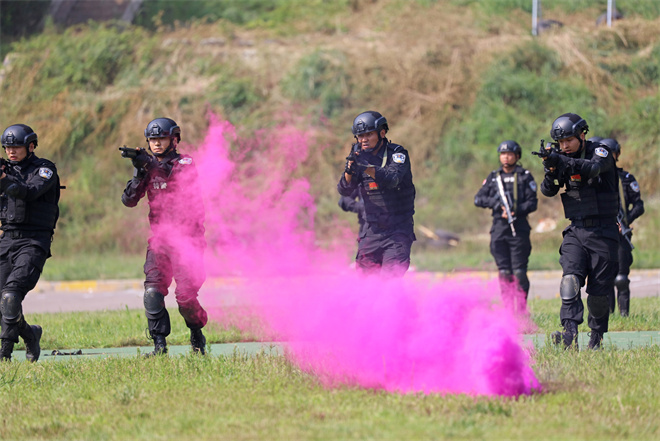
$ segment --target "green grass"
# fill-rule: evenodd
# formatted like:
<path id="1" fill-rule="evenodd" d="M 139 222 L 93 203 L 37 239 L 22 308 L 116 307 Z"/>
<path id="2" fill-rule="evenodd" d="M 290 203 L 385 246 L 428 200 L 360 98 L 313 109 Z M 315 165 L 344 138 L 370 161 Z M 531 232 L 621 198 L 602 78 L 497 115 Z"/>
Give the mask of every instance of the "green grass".
<path id="1" fill-rule="evenodd" d="M 636 298 L 631 298 L 630 315 L 628 318 L 622 318 L 617 313 L 610 316 L 609 325 L 609 331 L 645 331 L 660 330 L 660 297 L 652 297 Z M 560 329 L 559 312 L 561 305 L 561 299 L 541 300 L 543 299 L 530 299 L 529 304 L 529 310 L 532 315 L 532 318 L 538 327 L 538 333 L 548 333 Z M 586 299 L 582 298 L 585 304 L 585 322 L 579 328 L 579 332 L 590 332 L 586 324 Z"/>
<path id="2" fill-rule="evenodd" d="M 99 348 L 133 346 L 149 346 L 153 344 L 146 336 L 147 322 L 143 310 L 123 310 L 92 312 L 76 312 L 45 314 L 28 314 L 26 318 L 30 324 L 40 324 L 44 330 L 41 345 L 45 350 L 62 349 Z M 244 341 L 254 341 L 258 339 L 257 335 L 250 333 L 242 332 L 233 325 L 222 325 L 211 321 L 205 329 L 205 333 L 208 343 L 222 343 Z M 190 333 L 183 320 L 176 309 L 170 309 L 172 332 L 167 340 L 169 344 L 178 345 L 189 345 Z M 16 348 L 24 349 L 22 341 Z"/>
<path id="3" fill-rule="evenodd" d="M 523 440 L 555 439 L 597 440 L 604 439 L 657 439 L 660 428 L 656 415 L 660 402 L 660 371 L 657 367 L 660 351 L 657 345 L 627 350 L 613 349 L 572 353 L 550 347 L 533 352 L 533 367 L 544 391 L 515 399 L 433 394 L 400 394 L 351 386 L 326 389 L 311 372 L 303 372 L 286 358 L 265 352 L 250 356 L 242 353 L 208 357 L 194 355 L 147 358 L 140 357 L 66 360 L 29 364 L 25 362 L 0 363 L 0 402 L 4 403 L 2 439 L 146 440 L 153 439 L 243 440 L 260 439 L 502 439 Z M 49 335 L 65 331 L 72 342 L 83 335 L 103 346 L 116 344 L 119 333 L 138 339 L 144 318 L 139 310 L 95 313 L 32 315 L 33 321 L 43 323 Z M 630 324 L 643 323 L 636 315 L 649 317 L 658 330 L 659 299 L 635 299 Z M 533 300 L 530 306 L 535 316 L 557 314 L 556 301 Z M 180 326 L 174 318 L 174 341 L 179 341 Z M 213 342 L 223 337 L 213 330 L 207 334 Z"/>
<path id="4" fill-rule="evenodd" d="M 125 309 L 109 311 L 29 314 L 25 317 L 29 323 L 40 325 L 45 329 L 41 344 L 44 350 L 63 349 L 98 348 L 132 346 L 148 346 L 153 343 L 145 337 L 146 319 L 142 310 Z M 656 297 L 632 298 L 631 304 L 630 317 L 624 319 L 616 315 L 610 317 L 610 331 L 641 331 L 660 330 L 660 298 Z M 253 341 L 258 341 L 268 338 L 255 321 L 250 321 L 250 332 L 241 331 L 236 325 L 241 317 L 240 311 L 227 308 L 224 323 L 210 322 L 205 331 L 208 344 Z M 538 333 L 549 333 L 559 329 L 559 309 L 561 305 L 561 299 L 530 299 L 529 306 L 533 321 L 538 325 Z M 168 344 L 179 345 L 189 345 L 189 332 L 176 309 L 170 309 L 172 332 L 168 339 Z M 584 323 L 580 328 L 580 332 L 589 332 Z M 22 341 L 16 348 L 24 349 Z"/>

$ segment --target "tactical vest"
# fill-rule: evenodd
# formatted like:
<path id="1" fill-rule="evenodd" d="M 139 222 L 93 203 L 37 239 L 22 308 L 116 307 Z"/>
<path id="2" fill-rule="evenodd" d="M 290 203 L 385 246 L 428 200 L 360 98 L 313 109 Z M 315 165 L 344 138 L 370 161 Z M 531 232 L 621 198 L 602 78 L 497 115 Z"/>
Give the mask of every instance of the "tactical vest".
<path id="1" fill-rule="evenodd" d="M 578 175 L 570 176 L 566 188 L 565 192 L 561 194 L 561 198 L 566 218 L 570 219 L 601 218 L 616 218 L 618 211 L 619 198 L 617 189 L 618 175 L 617 170 L 613 167 L 608 173 L 612 173 L 614 181 L 614 189 L 609 189 L 604 186 L 600 175 L 590 181 Z M 593 148 L 589 148 L 585 147 L 582 154 L 582 158 L 591 159 L 593 156 Z"/>
<path id="2" fill-rule="evenodd" d="M 2 224 L 3 230 L 45 230 L 54 231 L 59 215 L 58 203 L 60 196 L 59 176 L 55 175 L 56 182 L 51 189 L 35 200 L 28 201 L 9 196 L 4 193 L 0 196 L 0 220 Z M 21 167 L 19 171 L 10 164 L 9 174 L 20 175 L 24 179 L 38 172 L 38 168 L 46 166 L 53 167 L 51 162 L 37 157 Z"/>
<path id="3" fill-rule="evenodd" d="M 412 217 L 414 213 L 415 188 L 412 179 L 412 173 L 408 173 L 402 177 L 397 187 L 393 188 L 380 188 L 374 179 L 364 173 L 361 183 L 367 221 L 371 224 L 382 227 L 395 226 L 408 220 L 412 221 Z M 392 154 L 403 150 L 402 146 L 390 143 L 386 146 L 386 150 L 383 153 L 383 167 L 391 163 L 392 159 Z"/>

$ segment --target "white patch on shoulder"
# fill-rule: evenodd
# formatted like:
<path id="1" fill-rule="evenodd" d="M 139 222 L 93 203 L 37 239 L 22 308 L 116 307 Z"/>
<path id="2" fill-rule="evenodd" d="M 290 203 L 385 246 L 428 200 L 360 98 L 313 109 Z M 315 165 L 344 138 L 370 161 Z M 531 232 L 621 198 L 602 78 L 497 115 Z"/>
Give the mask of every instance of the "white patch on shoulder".
<path id="1" fill-rule="evenodd" d="M 609 153 L 607 149 L 602 147 L 597 147 L 595 150 L 595 154 L 601 157 L 607 157 Z"/>
<path id="2" fill-rule="evenodd" d="M 531 190 L 535 192 L 537 191 L 537 185 L 535 181 L 531 181 L 529 184 Z"/>
<path id="3" fill-rule="evenodd" d="M 392 156 L 393 162 L 402 164 L 405 162 L 406 156 L 402 153 L 394 153 Z"/>
<path id="4" fill-rule="evenodd" d="M 43 167 L 39 169 L 39 176 L 47 180 L 51 178 L 53 175 L 53 171 L 47 168 Z"/>
<path id="5" fill-rule="evenodd" d="M 630 184 L 631 189 L 635 192 L 638 193 L 639 193 L 640 189 L 637 181 L 632 181 Z"/>
<path id="6" fill-rule="evenodd" d="M 184 158 L 180 158 L 178 162 L 183 165 L 188 165 L 192 164 L 192 158 L 186 157 Z"/>

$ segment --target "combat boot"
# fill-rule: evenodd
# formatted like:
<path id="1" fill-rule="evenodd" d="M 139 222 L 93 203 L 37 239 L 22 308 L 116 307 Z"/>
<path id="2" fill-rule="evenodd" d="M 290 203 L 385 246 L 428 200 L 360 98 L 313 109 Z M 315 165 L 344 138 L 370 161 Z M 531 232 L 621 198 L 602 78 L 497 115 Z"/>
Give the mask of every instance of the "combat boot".
<path id="1" fill-rule="evenodd" d="M 564 332 L 557 331 L 551 334 L 551 339 L 555 345 L 559 345 L 563 343 L 564 349 L 568 349 L 572 347 L 577 350 L 578 348 L 578 328 L 577 323 L 571 320 L 566 320 L 564 326 Z"/>
<path id="2" fill-rule="evenodd" d="M 164 355 L 168 352 L 166 340 L 165 336 L 161 334 L 151 334 L 151 338 L 153 339 L 154 343 L 154 351 L 149 353 L 145 354 L 145 357 L 151 357 L 155 356 Z"/>
<path id="3" fill-rule="evenodd" d="M 202 332 L 202 328 L 198 328 L 192 329 L 191 327 L 191 335 L 190 340 L 192 347 L 194 353 L 199 353 L 204 356 L 205 354 L 206 339 Z"/>
<path id="4" fill-rule="evenodd" d="M 1 341 L 0 354 L 0 361 L 10 361 L 14 346 L 14 342 L 7 339 L 2 339 Z"/>
<path id="5" fill-rule="evenodd" d="M 26 359 L 31 362 L 35 362 L 39 359 L 40 353 L 40 340 L 42 336 L 43 331 L 41 326 L 37 325 L 30 325 L 32 326 L 26 327 L 26 329 L 21 335 L 25 343 L 26 349 Z"/>
<path id="6" fill-rule="evenodd" d="M 595 350 L 600 349 L 602 348 L 603 334 L 597 331 L 592 330 L 590 334 L 590 339 L 588 344 L 588 348 L 591 349 Z"/>

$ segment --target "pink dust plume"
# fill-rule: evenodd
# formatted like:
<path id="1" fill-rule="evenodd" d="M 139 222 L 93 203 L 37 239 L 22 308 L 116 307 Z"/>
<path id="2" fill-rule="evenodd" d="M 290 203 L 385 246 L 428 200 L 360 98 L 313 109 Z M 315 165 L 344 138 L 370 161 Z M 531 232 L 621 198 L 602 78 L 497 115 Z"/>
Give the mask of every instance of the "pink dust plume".
<path id="1" fill-rule="evenodd" d="M 239 139 L 233 126 L 211 114 L 208 134 L 194 156 L 205 198 L 207 241 L 206 265 L 209 275 L 239 278 L 239 295 L 251 314 L 257 316 L 280 341 L 286 342 L 288 356 L 302 368 L 317 375 L 328 386 L 350 384 L 399 392 L 450 393 L 514 396 L 531 393 L 540 387 L 530 366 L 532 361 L 523 346 L 518 322 L 512 311 L 501 304 L 498 283 L 468 277 L 442 279 L 410 273 L 402 279 L 358 276 L 345 259 L 346 250 L 325 250 L 315 245 L 314 224 L 315 206 L 308 179 L 299 172 L 300 163 L 319 150 L 310 147 L 312 135 L 288 125 L 257 133 L 250 140 Z M 222 285 L 204 290 L 200 300 L 204 307 L 222 305 L 228 288 Z M 213 319 L 223 321 L 222 311 L 211 307 L 209 311 Z"/>

